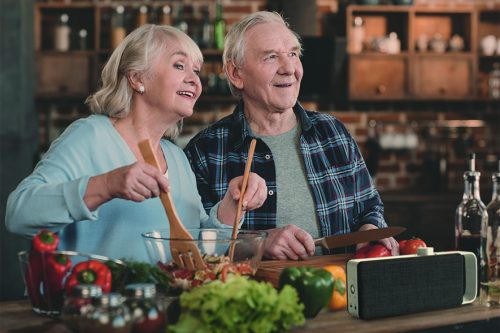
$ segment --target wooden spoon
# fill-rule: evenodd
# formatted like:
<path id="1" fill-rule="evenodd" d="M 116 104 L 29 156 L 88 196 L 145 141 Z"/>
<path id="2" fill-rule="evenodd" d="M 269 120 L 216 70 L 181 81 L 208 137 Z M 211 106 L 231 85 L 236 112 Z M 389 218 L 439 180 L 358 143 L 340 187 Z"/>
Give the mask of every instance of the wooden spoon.
<path id="1" fill-rule="evenodd" d="M 166 213 L 170 227 L 170 239 L 177 239 L 183 241 L 178 241 L 170 240 L 170 249 L 174 261 L 179 267 L 191 270 L 199 270 L 205 268 L 205 263 L 199 250 L 194 241 L 188 241 L 193 239 L 191 235 L 186 229 L 180 220 L 172 200 L 170 192 L 160 191 L 160 198 Z M 140 141 L 138 145 L 145 162 L 159 169 L 160 169 L 148 139 Z"/>

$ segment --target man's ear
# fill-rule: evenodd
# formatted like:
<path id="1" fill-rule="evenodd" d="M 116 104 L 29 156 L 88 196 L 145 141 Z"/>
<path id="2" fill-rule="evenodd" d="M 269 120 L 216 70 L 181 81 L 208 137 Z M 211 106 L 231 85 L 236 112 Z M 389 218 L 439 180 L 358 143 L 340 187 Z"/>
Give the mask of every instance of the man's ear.
<path id="1" fill-rule="evenodd" d="M 226 74 L 228 78 L 233 85 L 240 90 L 243 90 L 244 86 L 243 80 L 241 79 L 240 74 L 240 69 L 233 64 L 233 62 L 228 62 L 226 65 Z"/>
<path id="2" fill-rule="evenodd" d="M 138 72 L 132 71 L 127 75 L 127 78 L 128 82 L 132 89 L 138 92 L 139 92 L 141 88 L 140 89 L 141 85 L 144 89 L 144 83 L 142 77 Z"/>

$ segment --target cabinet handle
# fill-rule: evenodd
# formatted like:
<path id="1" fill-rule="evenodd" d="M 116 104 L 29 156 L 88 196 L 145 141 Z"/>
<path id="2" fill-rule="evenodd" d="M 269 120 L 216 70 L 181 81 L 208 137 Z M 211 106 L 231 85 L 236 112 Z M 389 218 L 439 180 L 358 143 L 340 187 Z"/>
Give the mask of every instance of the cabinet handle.
<path id="1" fill-rule="evenodd" d="M 377 95 L 381 95 L 385 93 L 387 89 L 387 87 L 385 85 L 381 84 L 377 86 L 375 91 Z"/>
<path id="2" fill-rule="evenodd" d="M 446 88 L 442 87 L 440 87 L 438 91 L 439 94 L 442 95 L 446 95 Z"/>

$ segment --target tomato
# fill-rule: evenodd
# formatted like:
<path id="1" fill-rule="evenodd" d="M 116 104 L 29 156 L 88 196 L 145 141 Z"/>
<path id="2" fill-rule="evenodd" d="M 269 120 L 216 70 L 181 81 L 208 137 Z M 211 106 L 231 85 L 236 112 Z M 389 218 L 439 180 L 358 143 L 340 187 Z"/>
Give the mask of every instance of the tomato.
<path id="1" fill-rule="evenodd" d="M 373 245 L 369 245 L 361 248 L 357 250 L 353 258 L 353 259 L 372 258 L 391 256 L 391 251 L 381 244 L 375 244 Z"/>
<path id="2" fill-rule="evenodd" d="M 401 255 L 416 254 L 419 247 L 427 247 L 426 243 L 422 240 L 418 238 L 411 238 L 413 239 L 399 241 L 400 253 Z"/>
<path id="3" fill-rule="evenodd" d="M 347 308 L 347 301 L 346 278 L 346 274 L 344 268 L 340 266 L 334 265 L 326 265 L 323 269 L 330 272 L 334 279 L 334 287 L 332 295 L 328 305 L 329 309 L 334 310 L 339 310 Z"/>

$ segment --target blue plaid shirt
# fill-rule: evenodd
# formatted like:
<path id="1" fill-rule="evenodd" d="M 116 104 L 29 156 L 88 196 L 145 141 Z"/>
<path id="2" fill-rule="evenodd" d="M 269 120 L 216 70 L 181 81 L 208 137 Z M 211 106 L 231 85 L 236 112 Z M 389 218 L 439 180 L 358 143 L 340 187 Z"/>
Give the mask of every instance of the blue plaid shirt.
<path id="1" fill-rule="evenodd" d="M 332 116 L 326 114 L 304 110 L 298 102 L 293 109 L 301 125 L 300 149 L 302 153 L 307 174 L 307 180 L 311 188 L 319 223 L 319 231 L 322 236 L 346 233 L 358 230 L 361 225 L 369 223 L 382 228 L 387 226 L 383 217 L 383 205 L 379 195 L 374 186 L 358 147 L 354 140 L 342 123 Z M 251 140 L 254 136 L 243 114 L 243 102 L 240 102 L 233 113 L 202 131 L 189 142 L 184 150 L 196 176 L 198 189 L 204 206 L 207 211 L 224 197 L 230 180 L 243 174 Z M 263 206 L 258 209 L 247 212 L 242 229 L 267 229 L 276 227 L 277 198 L 279 190 L 276 185 L 276 177 L 275 166 L 270 149 L 262 140 L 258 139 L 253 160 L 252 171 L 264 178 L 268 188 L 268 196 Z"/>

